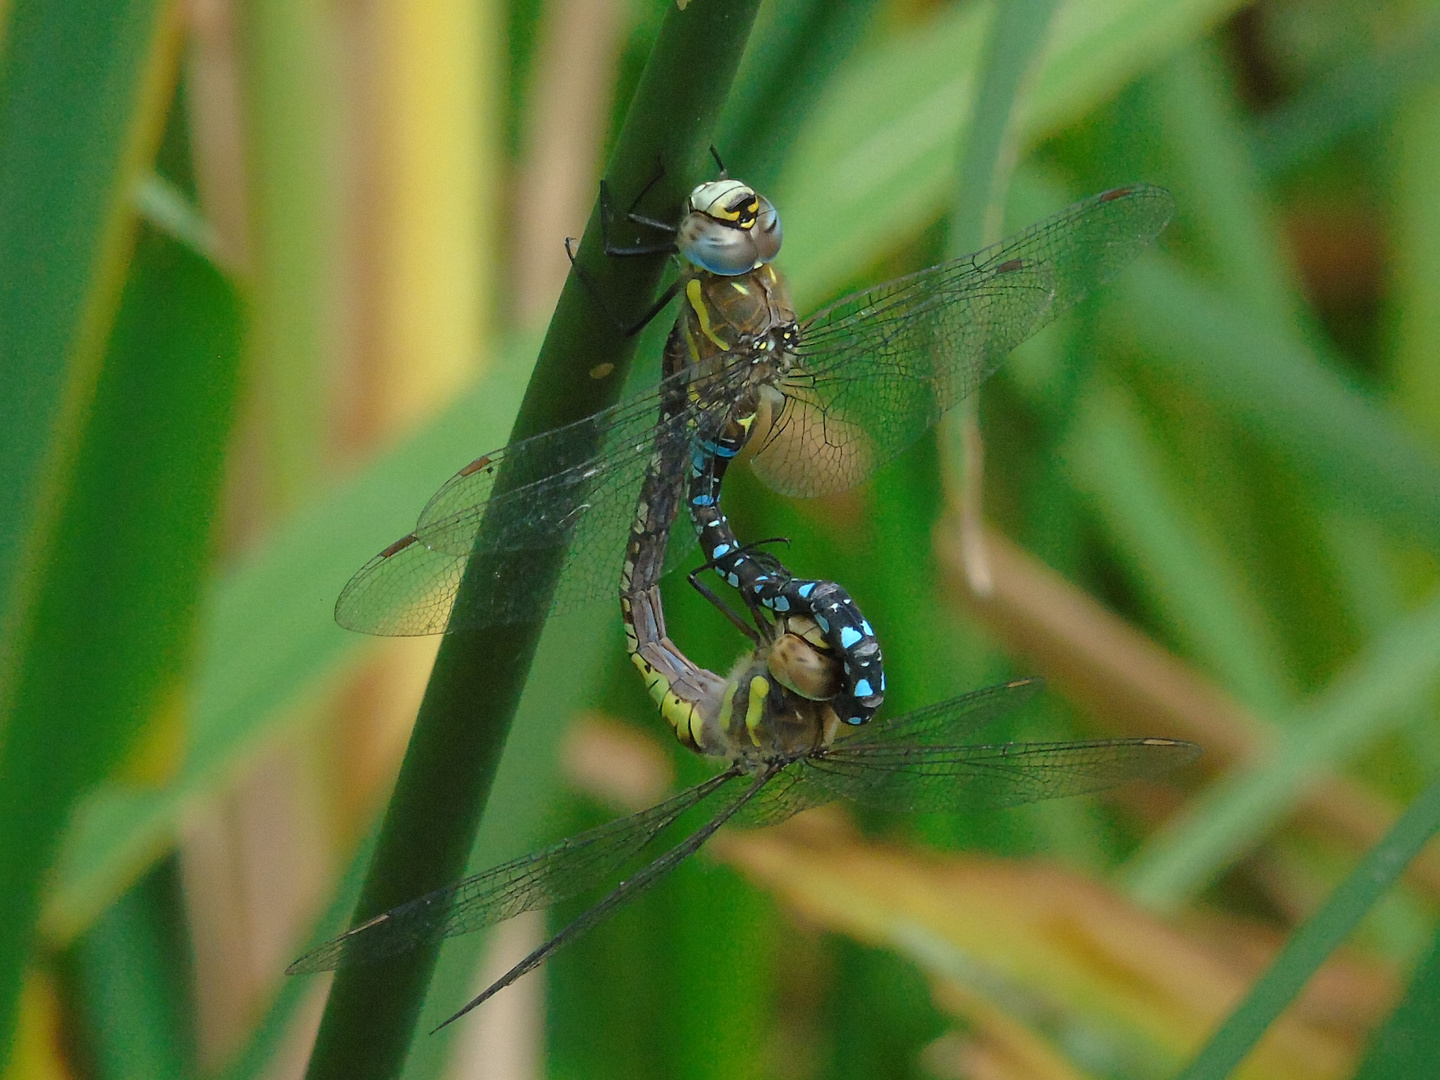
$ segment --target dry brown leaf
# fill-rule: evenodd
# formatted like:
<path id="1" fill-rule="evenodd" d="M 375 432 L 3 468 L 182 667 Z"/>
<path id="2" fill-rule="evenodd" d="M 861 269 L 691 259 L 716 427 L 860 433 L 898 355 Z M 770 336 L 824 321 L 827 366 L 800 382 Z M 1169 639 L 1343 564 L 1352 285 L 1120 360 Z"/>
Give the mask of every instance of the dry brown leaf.
<path id="1" fill-rule="evenodd" d="M 915 959 L 935 980 L 937 1003 L 974 1024 L 988 1069 L 1030 1055 L 1039 1068 L 1050 1036 L 1081 1033 L 1161 1071 L 1179 1066 L 1238 1001 L 1256 974 L 1254 934 L 1243 951 L 1216 945 L 1212 928 L 1188 932 L 1162 921 L 1077 873 L 1051 864 L 968 855 L 931 855 L 869 845 L 838 824 L 839 816 L 810 814 L 776 829 L 724 835 L 715 844 L 720 855 L 814 923 Z M 1320 1080 L 1347 1075 L 1366 1033 L 1367 1020 L 1382 1010 L 1389 984 L 1359 972 L 1349 979 L 1342 964 L 1327 971 L 1323 998 L 1308 993 L 1277 1023 L 1237 1075 L 1255 1080 Z M 1348 1019 L 1335 1015 L 1336 986 L 1346 982 L 1345 999 L 1363 1004 Z M 1039 1033 L 1029 1042 L 1016 1036 L 1015 1023 Z M 1065 1075 L 1041 1069 L 1031 1075 Z M 986 1075 L 1022 1075 L 1001 1070 Z"/>

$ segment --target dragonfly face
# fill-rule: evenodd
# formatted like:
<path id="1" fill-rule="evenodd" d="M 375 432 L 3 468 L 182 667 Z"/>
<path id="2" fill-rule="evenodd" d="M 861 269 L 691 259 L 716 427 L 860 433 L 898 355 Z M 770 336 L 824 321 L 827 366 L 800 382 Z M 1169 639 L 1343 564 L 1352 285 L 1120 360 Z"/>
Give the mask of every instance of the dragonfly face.
<path id="1" fill-rule="evenodd" d="M 782 232 L 777 211 L 769 201 L 741 181 L 726 178 L 701 184 L 693 190 L 687 202 L 687 211 L 678 228 L 676 241 L 679 254 L 690 263 L 711 273 L 730 276 L 744 274 L 769 262 L 777 255 L 782 241 Z"/>

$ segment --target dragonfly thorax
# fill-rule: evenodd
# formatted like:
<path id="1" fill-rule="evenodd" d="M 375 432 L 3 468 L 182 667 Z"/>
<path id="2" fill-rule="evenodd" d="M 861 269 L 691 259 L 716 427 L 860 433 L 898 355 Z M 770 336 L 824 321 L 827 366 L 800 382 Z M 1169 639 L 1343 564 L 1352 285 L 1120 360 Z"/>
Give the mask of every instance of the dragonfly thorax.
<path id="1" fill-rule="evenodd" d="M 703 752 L 756 766 L 808 756 L 829 746 L 839 727 L 839 718 L 828 701 L 840 684 L 839 665 L 808 617 L 779 621 L 771 627 L 770 639 L 741 660 L 730 673 L 715 719 L 712 739 L 702 748 Z"/>
<path id="2" fill-rule="evenodd" d="M 687 202 L 687 211 L 678 228 L 676 243 L 681 256 L 694 265 L 712 273 L 728 276 L 744 274 L 769 262 L 777 256 L 782 240 L 782 232 L 777 211 L 768 200 L 740 181 L 726 178 L 701 184 L 693 190 Z"/>

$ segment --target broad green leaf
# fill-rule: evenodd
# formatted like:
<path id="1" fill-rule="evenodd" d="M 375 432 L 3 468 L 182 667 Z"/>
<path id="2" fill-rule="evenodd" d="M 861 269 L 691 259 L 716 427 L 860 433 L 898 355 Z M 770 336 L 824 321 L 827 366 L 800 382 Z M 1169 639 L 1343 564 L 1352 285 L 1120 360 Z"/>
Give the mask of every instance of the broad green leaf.
<path id="1" fill-rule="evenodd" d="M 179 373 L 172 365 L 151 384 L 122 325 L 106 354 L 133 235 L 130 191 L 160 137 L 178 40 L 174 8 L 147 0 L 100 4 L 18 0 L 10 5 L 0 66 L 0 370 L 0 459 L 7 469 L 0 492 L 0 796 L 0 980 L 0 1045 L 8 1046 L 23 969 L 31 953 L 42 882 L 78 796 L 109 772 L 128 749 L 154 700 L 155 672 L 165 676 L 176 640 L 163 625 L 152 641 L 136 618 L 180 616 L 171 606 L 192 577 L 186 564 L 176 592 L 143 593 L 153 561 L 143 529 L 162 472 L 154 451 L 171 448 L 165 440 L 136 440 L 125 422 L 162 422 L 146 409 Z M 128 506 L 109 503 L 117 490 L 137 496 Z M 201 450 L 199 471 L 216 461 Z M 132 275 L 131 292 L 145 286 Z"/>
<path id="2" fill-rule="evenodd" d="M 474 389 L 435 421 L 345 485 L 295 515 L 256 552 L 217 583 L 207 602 L 191 694 L 189 749 L 177 775 L 161 788 L 111 784 L 94 794 L 76 820 L 65 845 L 45 917 L 47 934 L 65 941 L 96 916 L 172 840 L 179 815 L 188 804 L 221 785 L 288 720 L 283 710 L 321 687 L 372 641 L 337 628 L 332 617 L 334 599 L 350 574 L 378 550 L 412 527 L 424 498 L 462 463 L 503 442 L 521 395 L 533 346 L 510 349 Z"/>

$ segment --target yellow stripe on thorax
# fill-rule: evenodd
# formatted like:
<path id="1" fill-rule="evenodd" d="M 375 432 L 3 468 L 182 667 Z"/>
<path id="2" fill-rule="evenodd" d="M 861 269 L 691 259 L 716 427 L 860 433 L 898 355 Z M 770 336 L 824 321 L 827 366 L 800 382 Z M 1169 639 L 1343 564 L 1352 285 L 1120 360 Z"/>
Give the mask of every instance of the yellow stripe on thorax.
<path id="1" fill-rule="evenodd" d="M 698 278 L 692 278 L 686 285 L 686 296 L 698 319 L 701 331 L 706 337 L 722 350 L 729 351 L 730 345 L 719 337 L 712 326 L 709 312 L 704 300 L 701 283 Z"/>
<path id="2" fill-rule="evenodd" d="M 760 743 L 758 729 L 763 717 L 765 701 L 769 690 L 769 682 L 762 676 L 757 675 L 752 678 L 749 687 L 749 697 L 745 719 L 746 727 L 752 743 L 758 747 Z"/>

